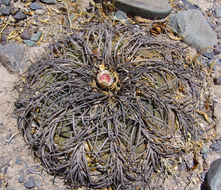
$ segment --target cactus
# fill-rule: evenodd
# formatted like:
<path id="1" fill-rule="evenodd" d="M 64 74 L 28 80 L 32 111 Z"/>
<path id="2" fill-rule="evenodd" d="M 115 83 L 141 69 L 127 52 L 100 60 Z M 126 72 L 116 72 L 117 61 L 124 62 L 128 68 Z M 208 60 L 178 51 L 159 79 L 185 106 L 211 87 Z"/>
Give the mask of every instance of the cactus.
<path id="1" fill-rule="evenodd" d="M 51 174 L 62 177 L 67 184 L 72 187 L 105 188 L 110 187 L 114 189 L 134 189 L 140 187 L 144 188 L 153 173 L 164 172 L 165 168 L 160 159 L 169 159 L 178 156 L 182 146 L 180 142 L 187 142 L 189 138 L 196 139 L 198 134 L 194 114 L 199 105 L 200 99 L 199 95 L 206 80 L 206 72 L 200 64 L 186 64 L 184 51 L 175 44 L 160 42 L 148 35 L 143 35 L 139 28 L 131 26 L 113 26 L 106 24 L 92 24 L 87 26 L 82 33 L 69 36 L 54 43 L 49 47 L 46 55 L 31 66 L 26 74 L 26 80 L 21 85 L 20 96 L 16 103 L 22 106 L 17 107 L 18 121 L 18 126 L 35 155 L 39 159 L 46 170 Z"/>

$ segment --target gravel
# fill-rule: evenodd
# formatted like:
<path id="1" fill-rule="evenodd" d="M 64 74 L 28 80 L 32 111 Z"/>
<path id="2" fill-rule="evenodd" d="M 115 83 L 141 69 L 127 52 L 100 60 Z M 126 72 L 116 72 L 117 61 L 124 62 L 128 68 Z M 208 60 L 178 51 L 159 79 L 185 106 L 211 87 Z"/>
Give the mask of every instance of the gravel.
<path id="1" fill-rule="evenodd" d="M 25 181 L 24 185 L 26 189 L 30 189 L 34 187 L 35 187 L 35 180 L 33 176 L 30 176 L 26 182 Z"/>
<path id="2" fill-rule="evenodd" d="M 208 153 L 209 152 L 209 148 L 207 147 L 203 147 L 200 152 L 202 154 Z"/>
<path id="3" fill-rule="evenodd" d="M 221 147 L 221 143 L 220 142 L 216 142 L 214 143 L 210 146 L 210 150 L 211 149 L 214 151 L 220 151 Z"/>
<path id="4" fill-rule="evenodd" d="M 18 175 L 18 182 L 20 183 L 24 183 L 24 181 L 25 177 L 23 173 L 22 173 Z"/>
<path id="5" fill-rule="evenodd" d="M 42 2 L 46 4 L 56 4 L 56 0 L 39 0 Z"/>
<path id="6" fill-rule="evenodd" d="M 11 15 L 10 14 L 10 7 L 7 6 L 7 7 L 1 9 L 1 14 L 5 16 Z"/>
<path id="7" fill-rule="evenodd" d="M 31 36 L 31 35 L 30 31 L 26 29 L 26 30 L 23 31 L 20 35 L 20 37 L 24 40 L 30 40 Z"/>
<path id="8" fill-rule="evenodd" d="M 26 14 L 21 11 L 19 11 L 13 16 L 16 21 L 18 21 L 26 19 Z"/>
<path id="9" fill-rule="evenodd" d="M 15 163 L 16 164 L 21 165 L 23 161 L 22 160 L 20 156 L 17 156 Z"/>
<path id="10" fill-rule="evenodd" d="M 42 6 L 40 4 L 36 3 L 30 3 L 30 5 L 29 5 L 32 10 L 42 9 Z"/>

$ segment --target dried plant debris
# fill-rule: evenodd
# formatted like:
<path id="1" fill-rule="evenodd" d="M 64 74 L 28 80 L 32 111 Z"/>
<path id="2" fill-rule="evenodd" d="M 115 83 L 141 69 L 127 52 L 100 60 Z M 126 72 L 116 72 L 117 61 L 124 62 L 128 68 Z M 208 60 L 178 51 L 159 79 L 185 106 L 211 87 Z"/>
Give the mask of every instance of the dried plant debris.
<path id="1" fill-rule="evenodd" d="M 138 27 L 117 25 L 113 27 L 109 24 L 91 23 L 81 33 L 69 36 L 53 44 L 48 48 L 45 56 L 30 67 L 22 83 L 18 87 L 20 96 L 16 103 L 16 110 L 18 117 L 18 127 L 22 132 L 26 141 L 32 149 L 36 157 L 40 159 L 42 164 L 50 174 L 62 177 L 67 184 L 74 188 L 81 187 L 98 188 L 126 189 L 145 188 L 148 181 L 153 173 L 162 173 L 170 167 L 170 160 L 178 159 L 180 151 L 188 148 L 188 144 L 199 139 L 198 134 L 199 125 L 196 118 L 196 110 L 201 110 L 201 93 L 205 90 L 209 75 L 206 69 L 198 62 L 194 63 L 186 62 L 184 50 L 177 45 L 156 41 L 152 35 L 143 35 Z"/>

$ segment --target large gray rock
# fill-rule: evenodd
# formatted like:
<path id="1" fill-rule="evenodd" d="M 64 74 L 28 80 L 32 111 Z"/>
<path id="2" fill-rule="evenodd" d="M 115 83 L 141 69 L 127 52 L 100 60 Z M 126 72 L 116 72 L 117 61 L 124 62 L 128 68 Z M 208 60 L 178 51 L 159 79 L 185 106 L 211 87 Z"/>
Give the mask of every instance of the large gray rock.
<path id="1" fill-rule="evenodd" d="M 0 64 L 2 64 L 9 72 L 14 73 L 23 73 L 28 67 L 28 59 L 29 59 L 27 51 L 28 51 L 25 45 L 17 43 L 12 43 L 1 46 L 0 47 Z"/>
<path id="2" fill-rule="evenodd" d="M 219 159 L 218 159 L 213 162 L 212 163 L 209 169 L 207 174 L 206 183 L 208 190 L 220 190 L 221 188 L 221 158 Z"/>
<path id="3" fill-rule="evenodd" d="M 130 14 L 142 16 L 142 17 L 152 19 L 160 19 L 164 18 L 169 15 L 169 14 L 171 10 L 170 3 L 169 5 L 168 0 L 116 0 L 115 5 L 117 8 L 125 12 Z"/>
<path id="4" fill-rule="evenodd" d="M 215 32 L 213 32 L 211 28 L 207 22 L 205 18 L 199 10 L 191 9 L 192 10 L 182 11 L 176 14 L 170 16 L 170 21 L 169 25 L 178 33 L 178 35 L 183 37 L 184 42 L 197 48 L 201 48 L 202 49 L 212 47 L 216 44 L 217 44 L 217 38 Z"/>

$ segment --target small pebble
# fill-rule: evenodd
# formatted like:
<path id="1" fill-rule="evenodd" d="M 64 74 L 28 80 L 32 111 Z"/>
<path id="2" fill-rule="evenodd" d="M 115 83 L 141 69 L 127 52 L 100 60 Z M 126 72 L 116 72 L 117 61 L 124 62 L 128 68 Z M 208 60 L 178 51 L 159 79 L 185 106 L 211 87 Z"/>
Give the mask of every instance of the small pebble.
<path id="1" fill-rule="evenodd" d="M 204 160 L 208 158 L 208 154 L 206 153 L 205 152 L 202 156 L 202 157 Z"/>
<path id="2" fill-rule="evenodd" d="M 35 180 L 33 176 L 30 176 L 26 182 L 25 181 L 24 185 L 26 189 L 30 189 L 34 187 L 35 187 Z"/>
<path id="3" fill-rule="evenodd" d="M 42 34 L 42 32 L 39 32 L 32 34 L 30 41 L 31 40 L 35 42 L 37 42 L 40 38 Z"/>
<path id="4" fill-rule="evenodd" d="M 7 6 L 7 7 L 1 9 L 1 14 L 5 16 L 11 15 L 10 14 L 10 7 Z"/>
<path id="5" fill-rule="evenodd" d="M 184 160 L 188 169 L 189 169 L 193 168 L 194 164 L 193 157 L 193 155 L 189 154 L 187 155 L 185 155 Z"/>
<path id="6" fill-rule="evenodd" d="M 214 46 L 214 55 L 219 55 L 221 52 L 221 45 L 219 44 L 218 44 Z"/>
<path id="7" fill-rule="evenodd" d="M 22 160 L 20 156 L 17 156 L 15 163 L 16 164 L 21 165 L 22 164 Z"/>
<path id="8" fill-rule="evenodd" d="M 31 40 L 23 40 L 23 41 L 27 46 L 32 47 L 35 45 L 35 42 Z"/>
<path id="9" fill-rule="evenodd" d="M 178 164 L 178 169 L 179 171 L 183 171 L 187 169 L 187 167 L 185 163 L 180 163 L 182 164 Z"/>
<path id="10" fill-rule="evenodd" d="M 29 30 L 23 30 L 25 31 L 21 33 L 20 36 L 23 40 L 30 40 L 31 36 L 31 32 L 30 34 Z"/>
<path id="11" fill-rule="evenodd" d="M 208 153 L 209 152 L 209 148 L 207 147 L 203 147 L 200 152 L 202 154 Z"/>
<path id="12" fill-rule="evenodd" d="M 221 39 L 221 33 L 218 33 L 217 36 L 218 39 Z"/>
<path id="13" fill-rule="evenodd" d="M 23 173 L 21 173 L 20 175 L 19 173 L 18 182 L 20 183 L 24 183 L 24 178 L 25 178 Z"/>
<path id="14" fill-rule="evenodd" d="M 56 0 L 39 0 L 42 2 L 46 4 L 56 4 Z"/>
<path id="15" fill-rule="evenodd" d="M 2 3 L 6 5 L 7 6 L 11 5 L 10 4 L 10 1 L 12 0 L 2 0 Z"/>
<path id="16" fill-rule="evenodd" d="M 37 3 L 30 3 L 30 5 L 29 5 L 32 10 L 42 9 L 41 5 Z"/>
<path id="17" fill-rule="evenodd" d="M 213 143 L 211 146 L 210 144 L 210 149 L 212 149 L 214 151 L 219 151 L 221 148 L 221 143 L 220 142 L 216 142 L 217 143 Z"/>
<path id="18" fill-rule="evenodd" d="M 221 17 L 221 8 L 215 8 L 215 15 L 214 16 L 218 18 Z"/>
<path id="19" fill-rule="evenodd" d="M 126 20 L 128 18 L 126 13 L 122 11 L 116 11 L 116 13 L 114 15 L 114 19 L 117 20 Z"/>
<path id="20" fill-rule="evenodd" d="M 26 15 L 21 11 L 19 11 L 13 16 L 16 21 L 18 21 L 26 19 Z"/>

